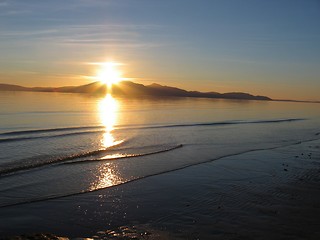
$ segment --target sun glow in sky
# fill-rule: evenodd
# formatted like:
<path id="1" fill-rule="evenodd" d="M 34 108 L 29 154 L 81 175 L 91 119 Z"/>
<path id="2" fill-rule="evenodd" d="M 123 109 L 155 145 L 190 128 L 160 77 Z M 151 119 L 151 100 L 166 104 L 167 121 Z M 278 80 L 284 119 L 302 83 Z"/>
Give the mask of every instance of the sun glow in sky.
<path id="1" fill-rule="evenodd" d="M 119 80 L 122 76 L 119 65 L 110 62 L 100 66 L 100 73 L 94 72 L 98 69 L 85 63 L 92 62 L 103 62 L 108 59 L 126 63 L 124 76 L 142 84 L 156 83 L 183 88 L 189 90 L 227 92 L 239 91 L 260 95 L 266 95 L 272 98 L 319 100 L 320 78 L 320 2 L 316 0 L 267 0 L 228 0 L 163 0 L 159 1 L 137 0 L 132 5 L 132 0 L 72 0 L 68 1 L 0 0 L 0 82 L 31 87 L 36 86 L 50 86 L 55 87 L 87 84 L 93 81 L 85 76 L 99 76 L 100 80 L 111 84 Z"/>
<path id="2" fill-rule="evenodd" d="M 99 64 L 99 69 L 96 77 L 98 81 L 99 81 L 107 85 L 109 89 L 111 86 L 112 88 L 112 85 L 117 83 L 121 81 L 123 79 L 121 71 L 118 68 L 118 66 L 122 65 L 122 64 L 114 62 L 106 62 Z"/>

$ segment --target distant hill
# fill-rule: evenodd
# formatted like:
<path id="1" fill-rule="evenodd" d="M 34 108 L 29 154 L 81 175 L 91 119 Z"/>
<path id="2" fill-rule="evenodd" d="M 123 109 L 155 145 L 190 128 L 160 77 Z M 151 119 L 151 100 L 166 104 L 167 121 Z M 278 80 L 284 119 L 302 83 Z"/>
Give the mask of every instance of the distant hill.
<path id="1" fill-rule="evenodd" d="M 272 100 L 271 98 L 264 96 L 255 96 L 247 93 L 237 92 L 225 93 L 209 92 L 187 91 L 186 90 L 173 87 L 160 85 L 155 83 L 150 85 L 145 85 L 136 83 L 129 81 L 123 81 L 112 86 L 112 94 L 116 96 L 137 97 L 141 96 L 160 97 L 184 97 L 207 98 L 236 99 L 253 100 Z M 43 92 L 54 92 L 77 93 L 100 94 L 107 94 L 107 86 L 99 82 L 94 82 L 86 85 L 76 86 L 71 86 L 54 88 L 48 87 L 37 87 L 29 88 L 16 85 L 4 84 L 0 84 L 0 91 L 20 91 Z"/>
<path id="2" fill-rule="evenodd" d="M 0 91 L 28 91 L 28 88 L 16 85 L 4 84 L 0 84 Z"/>

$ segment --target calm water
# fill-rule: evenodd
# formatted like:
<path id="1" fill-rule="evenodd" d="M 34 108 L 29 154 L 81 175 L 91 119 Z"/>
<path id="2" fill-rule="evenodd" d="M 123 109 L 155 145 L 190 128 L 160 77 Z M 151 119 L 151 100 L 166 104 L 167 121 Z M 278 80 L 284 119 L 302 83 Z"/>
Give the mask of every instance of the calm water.
<path id="1" fill-rule="evenodd" d="M 121 184 L 148 176 L 179 169 L 193 165 L 218 159 L 222 157 L 260 149 L 268 149 L 320 138 L 320 121 L 319 104 L 303 103 L 223 100 L 182 98 L 158 99 L 121 99 L 110 96 L 100 97 L 92 97 L 83 95 L 54 93 L 0 92 L 0 208 L 8 206 L 84 193 Z"/>

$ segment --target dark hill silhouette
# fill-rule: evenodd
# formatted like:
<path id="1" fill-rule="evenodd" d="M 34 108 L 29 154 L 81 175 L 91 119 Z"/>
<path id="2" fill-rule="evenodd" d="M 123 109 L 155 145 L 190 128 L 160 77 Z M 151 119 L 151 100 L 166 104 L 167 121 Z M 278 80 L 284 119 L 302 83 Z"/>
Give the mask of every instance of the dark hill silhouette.
<path id="1" fill-rule="evenodd" d="M 209 92 L 187 91 L 186 90 L 174 87 L 166 86 L 154 83 L 150 85 L 145 85 L 136 83 L 129 81 L 123 81 L 119 83 L 112 86 L 112 94 L 116 96 L 135 97 L 143 96 L 158 97 L 184 97 L 207 98 L 237 99 L 252 100 L 272 100 L 271 98 L 264 96 L 255 96 L 247 93 L 237 92 L 225 93 Z M 0 84 L 0 91 L 21 91 L 44 92 L 54 92 L 77 93 L 100 94 L 105 94 L 107 91 L 107 86 L 99 82 L 94 82 L 86 85 L 76 86 L 71 86 L 54 88 L 48 87 L 41 87 L 29 88 L 16 85 L 4 84 Z"/>
<path id="2" fill-rule="evenodd" d="M 27 88 L 20 86 L 16 85 L 4 84 L 0 84 L 0 90 L 3 91 L 28 91 L 28 88 Z"/>

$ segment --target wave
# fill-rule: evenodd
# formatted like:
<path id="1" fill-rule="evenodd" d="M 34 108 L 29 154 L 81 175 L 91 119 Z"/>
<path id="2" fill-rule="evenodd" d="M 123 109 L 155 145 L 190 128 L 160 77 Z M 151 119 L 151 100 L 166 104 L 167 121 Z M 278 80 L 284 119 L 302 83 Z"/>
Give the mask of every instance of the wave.
<path id="1" fill-rule="evenodd" d="M 82 135 L 96 133 L 101 133 L 106 132 L 103 130 L 99 130 L 95 131 L 91 131 L 75 132 L 70 133 L 60 134 L 45 136 L 32 136 L 24 137 L 6 138 L 0 139 L 0 143 L 14 142 L 19 141 L 24 141 L 38 139 L 51 138 L 55 138 L 71 136 L 78 135 Z"/>
<path id="2" fill-rule="evenodd" d="M 106 149 L 102 149 L 74 154 L 63 156 L 53 157 L 55 156 L 39 156 L 26 159 L 23 159 L 23 163 L 19 161 L 20 162 L 15 162 L 7 164 L 4 167 L 2 164 L 0 171 L 0 176 L 4 175 L 11 174 L 18 172 L 23 171 L 54 164 L 78 158 L 80 158 L 92 156 L 106 152 L 110 151 L 114 148 L 118 146 L 123 143 L 120 143 L 120 144 L 112 146 Z"/>
<path id="3" fill-rule="evenodd" d="M 60 128 L 42 129 L 27 130 L 19 131 L 14 131 L 2 133 L 0 133 L 0 136 L 20 135 L 31 134 L 35 134 L 53 132 L 67 131 L 78 130 L 87 130 L 94 129 L 103 128 L 103 126 L 85 126 L 81 127 L 72 127 Z"/>
<path id="4" fill-rule="evenodd" d="M 104 126 L 85 126 L 83 127 L 73 127 L 63 128 L 41 129 L 29 130 L 0 133 L 0 136 L 10 136 L 29 135 L 33 135 L 45 133 L 62 132 L 69 132 L 69 133 L 60 134 L 56 135 L 34 136 L 16 137 L 4 138 L 0 139 L 0 143 L 3 143 L 17 141 L 23 141 L 36 139 L 43 138 L 49 138 L 69 136 L 73 135 L 88 134 L 103 132 Z M 299 121 L 306 120 L 302 118 L 290 118 L 288 119 L 282 119 L 260 120 L 246 121 L 238 120 L 228 121 L 214 122 L 192 123 L 179 124 L 157 125 L 143 125 L 145 126 L 137 125 L 119 125 L 115 126 L 115 130 L 135 130 L 167 128 L 193 127 L 210 126 L 234 125 L 239 124 L 259 124 L 278 123 Z M 71 132 L 69 131 L 79 131 L 77 132 Z"/>
<path id="5" fill-rule="evenodd" d="M 31 170 L 37 168 L 44 167 L 49 165 L 53 165 L 65 163 L 71 164 L 80 163 L 100 161 L 111 160 L 115 160 L 124 158 L 141 157 L 154 154 L 157 154 L 173 150 L 182 147 L 181 143 L 180 145 L 158 145 L 146 146 L 138 148 L 117 148 L 125 142 L 122 142 L 117 145 L 115 145 L 106 149 L 102 149 L 86 152 L 59 157 L 48 156 L 45 160 L 43 156 L 39 156 L 35 158 L 25 159 L 21 162 L 16 162 L 1 166 L 0 172 L 0 176 L 9 175 L 14 174 L 18 172 Z M 94 157 L 103 153 L 110 154 L 103 157 L 90 159 L 81 160 L 81 158 L 90 157 Z M 121 152 L 134 152 L 132 153 L 127 153 L 121 154 Z M 66 162 L 75 159 L 79 159 L 79 160 L 68 162 Z"/>
<path id="6" fill-rule="evenodd" d="M 111 155 L 98 159 L 92 159 L 75 161 L 65 162 L 61 164 L 80 164 L 84 163 L 97 162 L 106 161 L 123 159 L 127 158 L 140 157 L 157 154 L 170 151 L 173 150 L 183 147 L 183 145 L 182 144 L 178 144 L 180 145 L 168 146 L 165 148 L 160 150 L 142 153 L 136 154 L 129 154 L 121 155 L 117 154 Z"/>
<path id="7" fill-rule="evenodd" d="M 152 126 L 146 127 L 142 127 L 145 128 L 163 128 L 182 127 L 188 127 L 207 126 L 226 125 L 246 124 L 259 124 L 272 123 L 276 123 L 289 122 L 306 120 L 307 119 L 299 118 L 292 118 L 288 119 L 283 119 L 267 120 L 263 120 L 243 121 L 239 120 L 229 121 L 216 122 L 200 123 L 182 124 L 164 125 Z"/>
<path id="8" fill-rule="evenodd" d="M 237 156 L 248 153 L 253 152 L 269 150 L 277 149 L 281 148 L 300 144 L 315 141 L 320 139 L 316 138 L 314 139 L 309 139 L 301 141 L 294 142 L 278 146 L 269 147 L 263 148 L 250 149 L 233 153 L 228 154 L 200 162 L 189 164 L 179 167 L 172 169 L 151 174 L 130 179 L 131 180 L 124 180 L 114 185 L 106 187 L 95 189 L 89 189 L 78 192 L 60 195 L 59 194 L 50 196 L 34 198 L 20 202 L 13 203 L 4 205 L 0 205 L 0 208 L 2 208 L 20 205 L 38 202 L 50 200 L 67 197 L 76 196 L 82 194 L 88 193 L 101 190 L 108 188 L 116 187 L 120 185 L 128 184 L 134 182 L 147 178 L 155 176 L 180 170 L 199 165 L 230 157 Z M 178 146 L 183 147 L 177 144 L 177 149 Z"/>

